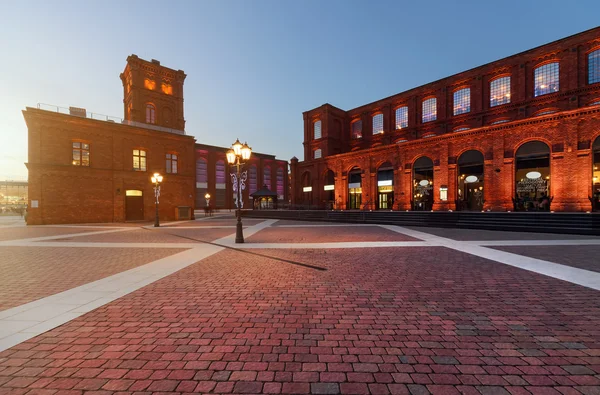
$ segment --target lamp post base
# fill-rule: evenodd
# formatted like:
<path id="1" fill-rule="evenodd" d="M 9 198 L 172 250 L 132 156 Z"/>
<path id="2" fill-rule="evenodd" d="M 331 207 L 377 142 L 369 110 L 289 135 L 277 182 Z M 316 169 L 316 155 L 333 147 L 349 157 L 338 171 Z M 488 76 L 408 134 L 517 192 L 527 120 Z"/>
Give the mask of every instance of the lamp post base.
<path id="1" fill-rule="evenodd" d="M 238 208 L 237 212 L 237 216 L 236 233 L 235 243 L 244 243 L 244 239 L 243 232 L 241 217 L 241 212 Z"/>
<path id="2" fill-rule="evenodd" d="M 155 214 L 155 218 L 154 227 L 160 227 L 159 219 L 158 206 L 158 202 L 156 202 L 155 207 L 156 209 Z"/>

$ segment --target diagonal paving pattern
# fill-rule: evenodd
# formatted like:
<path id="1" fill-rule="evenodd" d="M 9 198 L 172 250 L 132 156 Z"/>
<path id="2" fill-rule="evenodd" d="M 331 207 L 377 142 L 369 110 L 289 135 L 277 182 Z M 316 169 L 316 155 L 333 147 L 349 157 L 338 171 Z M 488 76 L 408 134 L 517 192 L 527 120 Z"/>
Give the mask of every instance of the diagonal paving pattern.
<path id="1" fill-rule="evenodd" d="M 141 227 L 167 242 L 136 242 L 124 234 L 139 232 L 140 227 L 90 227 L 104 230 L 79 232 L 84 226 L 72 226 L 73 233 L 1 241 L 0 248 L 90 248 L 106 251 L 123 248 L 172 249 L 175 253 L 148 263 L 0 312 L 0 393 L 61 393 L 100 390 L 110 394 L 118 391 L 156 393 L 390 393 L 567 394 L 572 393 L 595 394 L 600 386 L 600 272 L 490 248 L 496 246 L 562 246 L 566 249 L 589 245 L 590 263 L 581 266 L 595 269 L 593 254 L 600 249 L 600 238 L 509 240 L 502 234 L 497 240 L 456 240 L 427 232 L 389 225 L 312 224 L 281 225 L 275 219 L 255 222 L 244 230 L 246 244 L 235 245 L 235 221 L 225 214 L 210 226 L 211 217 L 165 224 L 161 228 Z M 325 228 L 343 238 L 349 228 L 364 231 L 365 237 L 353 237 L 352 241 L 322 242 Z M 278 228 L 295 229 L 307 243 L 281 243 L 282 235 L 268 230 Z M 405 241 L 375 241 L 373 227 L 403 235 Z M 324 272 L 287 263 L 292 261 L 327 268 Z M 103 234 L 120 241 L 103 242 Z M 94 242 L 84 236 L 99 235 Z M 179 236 L 184 242 L 169 242 Z"/>

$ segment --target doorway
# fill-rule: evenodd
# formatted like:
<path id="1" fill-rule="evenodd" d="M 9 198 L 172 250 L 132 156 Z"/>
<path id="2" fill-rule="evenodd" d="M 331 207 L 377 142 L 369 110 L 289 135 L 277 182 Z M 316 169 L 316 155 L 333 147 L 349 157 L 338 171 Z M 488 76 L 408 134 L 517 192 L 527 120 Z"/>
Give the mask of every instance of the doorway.
<path id="1" fill-rule="evenodd" d="M 144 211 L 143 192 L 140 190 L 126 190 L 126 199 L 125 203 L 126 209 L 126 221 L 140 221 L 144 220 Z"/>

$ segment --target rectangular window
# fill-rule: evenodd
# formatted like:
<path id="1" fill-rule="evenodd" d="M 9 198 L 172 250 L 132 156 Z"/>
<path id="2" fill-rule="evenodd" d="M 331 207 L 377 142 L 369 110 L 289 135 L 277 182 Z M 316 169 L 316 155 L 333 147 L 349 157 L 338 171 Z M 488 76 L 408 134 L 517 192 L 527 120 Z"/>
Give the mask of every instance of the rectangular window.
<path id="1" fill-rule="evenodd" d="M 453 111 L 454 116 L 470 112 L 470 88 L 464 88 L 454 92 L 453 99 L 454 106 Z"/>
<path id="2" fill-rule="evenodd" d="M 321 149 L 318 149 L 314 151 L 314 159 L 318 159 L 322 157 L 322 153 Z"/>
<path id="3" fill-rule="evenodd" d="M 600 49 L 590 53 L 588 56 L 588 84 L 592 84 L 600 82 Z"/>
<path id="4" fill-rule="evenodd" d="M 356 120 L 358 121 L 354 121 L 351 125 L 352 137 L 353 139 L 357 139 L 362 137 L 362 120 Z"/>
<path id="5" fill-rule="evenodd" d="M 314 122 L 313 126 L 314 130 L 314 140 L 319 139 L 322 137 L 321 124 L 321 120 Z"/>
<path id="6" fill-rule="evenodd" d="M 372 123 L 373 135 L 382 133 L 384 132 L 383 127 L 383 114 L 377 114 L 372 117 Z"/>
<path id="7" fill-rule="evenodd" d="M 90 167 L 90 149 L 89 144 L 80 142 L 72 142 L 72 164 L 76 166 L 85 166 Z"/>
<path id="8" fill-rule="evenodd" d="M 396 129 L 400 129 L 405 128 L 408 126 L 408 107 L 404 106 L 397 109 L 396 110 Z"/>
<path id="9" fill-rule="evenodd" d="M 511 76 L 504 77 L 498 78 L 490 82 L 490 107 L 506 104 L 510 103 L 511 99 Z"/>
<path id="10" fill-rule="evenodd" d="M 178 172 L 178 156 L 175 154 L 166 154 L 166 172 L 168 173 L 177 174 Z"/>
<path id="11" fill-rule="evenodd" d="M 147 151 L 143 150 L 134 149 L 133 152 L 133 170 L 136 171 L 146 171 L 146 152 Z"/>
<path id="12" fill-rule="evenodd" d="M 559 62 L 554 62 L 539 67 L 535 69 L 534 76 L 534 95 L 535 97 L 560 91 L 559 90 Z"/>
<path id="13" fill-rule="evenodd" d="M 424 123 L 434 121 L 437 119 L 437 102 L 436 98 L 431 98 L 422 102 L 422 122 Z"/>

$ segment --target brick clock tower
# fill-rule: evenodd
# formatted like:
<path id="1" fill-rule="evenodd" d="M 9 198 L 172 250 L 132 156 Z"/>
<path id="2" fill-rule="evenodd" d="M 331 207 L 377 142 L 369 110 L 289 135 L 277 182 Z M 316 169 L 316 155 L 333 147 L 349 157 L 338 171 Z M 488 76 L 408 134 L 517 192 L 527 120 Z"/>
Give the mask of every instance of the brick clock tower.
<path id="1" fill-rule="evenodd" d="M 134 54 L 128 56 L 125 70 L 120 75 L 124 90 L 124 112 L 126 121 L 130 121 L 155 125 L 183 131 L 185 127 L 184 112 L 183 86 L 186 75 L 182 70 L 174 70 L 160 65 L 158 60 L 146 61 Z"/>

